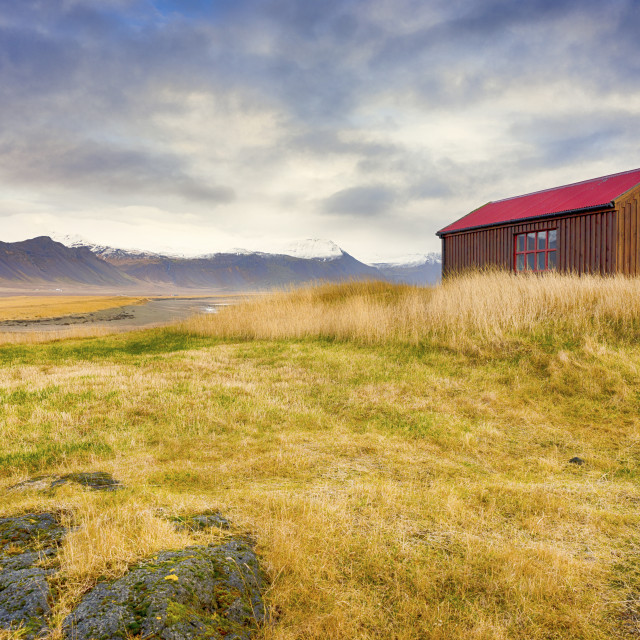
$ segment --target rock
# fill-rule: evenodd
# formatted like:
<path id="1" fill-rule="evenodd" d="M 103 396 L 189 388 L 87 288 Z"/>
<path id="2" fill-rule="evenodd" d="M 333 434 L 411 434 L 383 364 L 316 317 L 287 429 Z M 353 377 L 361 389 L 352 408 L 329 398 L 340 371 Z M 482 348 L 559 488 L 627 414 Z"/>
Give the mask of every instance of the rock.
<path id="1" fill-rule="evenodd" d="M 586 462 L 584 460 L 579 457 L 576 456 L 569 460 L 569 463 L 577 465 L 582 465 Z"/>
<path id="2" fill-rule="evenodd" d="M 29 489 L 42 490 L 48 489 L 51 487 L 51 483 L 59 477 L 51 475 L 49 476 L 38 476 L 28 479 L 10 487 L 9 490 L 20 491 Z"/>
<path id="3" fill-rule="evenodd" d="M 45 635 L 48 631 L 46 618 L 50 613 L 51 592 L 46 578 L 52 571 L 36 566 L 39 562 L 56 554 L 59 542 L 66 532 L 65 528 L 61 526 L 56 515 L 52 513 L 31 513 L 21 516 L 0 519 L 0 628 L 7 630 L 24 629 L 24 639 L 29 640 Z"/>
<path id="4" fill-rule="evenodd" d="M 31 639 L 45 635 L 48 630 L 46 618 L 51 612 L 49 601 L 51 595 L 49 586 L 46 580 L 47 571 L 39 568 L 27 568 L 16 570 L 3 570 L 0 574 L 0 629 L 13 630 L 23 627 L 25 631 L 24 638 Z"/>
<path id="5" fill-rule="evenodd" d="M 65 475 L 51 483 L 52 488 L 71 482 L 74 482 L 93 490 L 113 491 L 121 488 L 122 486 L 111 474 L 104 472 L 81 472 Z"/>
<path id="6" fill-rule="evenodd" d="M 40 476 L 28 479 L 10 487 L 9 490 L 17 491 L 21 491 L 29 489 L 42 490 L 51 489 L 69 483 L 73 482 L 94 490 L 113 491 L 123 487 L 118 480 L 114 479 L 111 474 L 104 472 L 78 472 L 60 476 L 56 475 Z"/>
<path id="7" fill-rule="evenodd" d="M 63 634 L 70 640 L 124 640 L 132 636 L 157 637 L 166 640 L 194 640 L 201 639 L 248 640 L 266 617 L 261 594 L 264 582 L 257 558 L 248 540 L 232 537 L 224 545 L 192 546 L 176 551 L 165 551 L 133 568 L 120 579 L 99 584 L 83 598 L 79 605 L 63 622 Z M 29 513 L 25 515 L 0 519 L 0 629 L 19 631 L 24 640 L 34 640 L 49 634 L 47 619 L 51 613 L 52 594 L 47 579 L 55 570 L 39 566 L 57 553 L 58 545 L 67 531 L 54 513 Z M 218 513 L 204 513 L 180 519 L 179 526 L 193 530 L 215 527 L 229 528 L 229 521 Z"/>
<path id="8" fill-rule="evenodd" d="M 5 570 L 16 570 L 29 568 L 57 554 L 57 548 L 49 548 L 38 551 L 22 553 L 14 556 L 0 557 L 0 567 Z"/>
<path id="9" fill-rule="evenodd" d="M 61 525 L 56 514 L 45 511 L 45 513 L 28 513 L 21 516 L 0 518 L 0 566 L 4 566 L 4 562 L 13 556 L 40 549 L 54 548 L 66 533 L 66 529 Z"/>
<path id="10" fill-rule="evenodd" d="M 195 515 L 178 517 L 174 521 L 175 530 L 184 530 L 199 531 L 215 527 L 227 530 L 231 528 L 231 522 L 219 513 L 204 513 Z"/>
<path id="11" fill-rule="evenodd" d="M 131 636 L 154 637 L 170 640 L 222 639 L 227 640 L 248 640 L 266 616 L 261 596 L 263 580 L 256 556 L 251 547 L 244 540 L 234 539 L 224 544 L 216 546 L 193 546 L 177 551 L 166 551 L 132 569 L 124 577 L 109 583 L 102 583 L 84 597 L 78 606 L 63 622 L 63 632 L 69 640 L 88 640 L 92 638 L 124 639 Z"/>

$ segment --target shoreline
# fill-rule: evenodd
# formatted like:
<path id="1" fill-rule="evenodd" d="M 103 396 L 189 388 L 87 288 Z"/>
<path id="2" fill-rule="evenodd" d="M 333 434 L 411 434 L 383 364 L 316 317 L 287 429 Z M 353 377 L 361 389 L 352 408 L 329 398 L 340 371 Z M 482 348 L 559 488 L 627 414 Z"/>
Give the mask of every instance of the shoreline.
<path id="1" fill-rule="evenodd" d="M 237 300 L 237 297 L 216 295 L 190 297 L 150 298 L 146 303 L 120 306 L 96 311 L 47 318 L 17 319 L 0 321 L 0 333 L 25 333 L 31 331 L 58 331 L 80 325 L 99 328 L 140 329 L 170 324 L 198 314 L 215 313 L 219 307 L 227 306 Z"/>

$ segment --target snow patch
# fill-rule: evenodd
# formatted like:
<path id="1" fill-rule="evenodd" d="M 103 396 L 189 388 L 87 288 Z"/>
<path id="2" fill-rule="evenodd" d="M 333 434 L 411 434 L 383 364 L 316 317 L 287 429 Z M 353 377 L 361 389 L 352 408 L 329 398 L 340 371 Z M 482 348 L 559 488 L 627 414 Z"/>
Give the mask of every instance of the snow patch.
<path id="1" fill-rule="evenodd" d="M 439 253 L 429 253 L 427 254 L 410 254 L 396 258 L 387 259 L 383 262 L 374 262 L 368 264 L 377 268 L 393 267 L 400 268 L 406 268 L 417 267 L 430 264 L 441 264 L 441 257 Z"/>
<path id="2" fill-rule="evenodd" d="M 82 236 L 75 234 L 66 234 L 52 233 L 50 235 L 53 240 L 62 244 L 70 248 L 86 247 L 90 248 L 95 245 Z"/>
<path id="3" fill-rule="evenodd" d="M 315 259 L 332 260 L 342 257 L 344 254 L 343 250 L 336 244 L 330 240 L 318 239 L 306 239 L 290 244 L 284 249 L 282 253 L 293 257 L 304 259 Z"/>

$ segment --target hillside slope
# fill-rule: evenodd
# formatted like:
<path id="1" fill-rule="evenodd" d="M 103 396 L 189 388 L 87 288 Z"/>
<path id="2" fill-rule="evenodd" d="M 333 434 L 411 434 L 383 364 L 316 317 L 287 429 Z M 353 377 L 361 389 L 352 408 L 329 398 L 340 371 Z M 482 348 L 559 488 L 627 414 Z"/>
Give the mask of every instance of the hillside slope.
<path id="1" fill-rule="evenodd" d="M 9 284 L 60 283 L 109 286 L 118 285 L 130 285 L 133 281 L 118 269 L 98 257 L 86 247 L 71 248 L 53 240 L 46 235 L 20 242 L 10 243 L 0 242 L 0 282 Z"/>
<path id="2" fill-rule="evenodd" d="M 256 252 L 221 253 L 203 257 L 183 258 L 118 250 L 102 250 L 97 255 L 130 277 L 142 282 L 197 288 L 214 287 L 229 290 L 246 290 L 267 289 L 317 280 L 336 281 L 380 277 L 379 272 L 373 268 L 363 264 L 344 252 L 338 257 L 329 259 L 321 258 L 302 258 L 281 254 L 272 254 Z"/>

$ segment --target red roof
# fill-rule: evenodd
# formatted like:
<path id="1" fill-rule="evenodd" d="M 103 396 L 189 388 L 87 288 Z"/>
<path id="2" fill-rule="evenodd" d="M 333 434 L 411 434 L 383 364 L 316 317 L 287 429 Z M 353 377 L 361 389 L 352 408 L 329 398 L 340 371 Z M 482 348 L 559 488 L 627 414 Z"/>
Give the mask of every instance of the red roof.
<path id="1" fill-rule="evenodd" d="M 640 169 L 633 170 L 514 197 L 488 203 L 440 230 L 437 234 L 442 234 L 525 219 L 611 205 L 613 200 L 640 183 Z"/>

